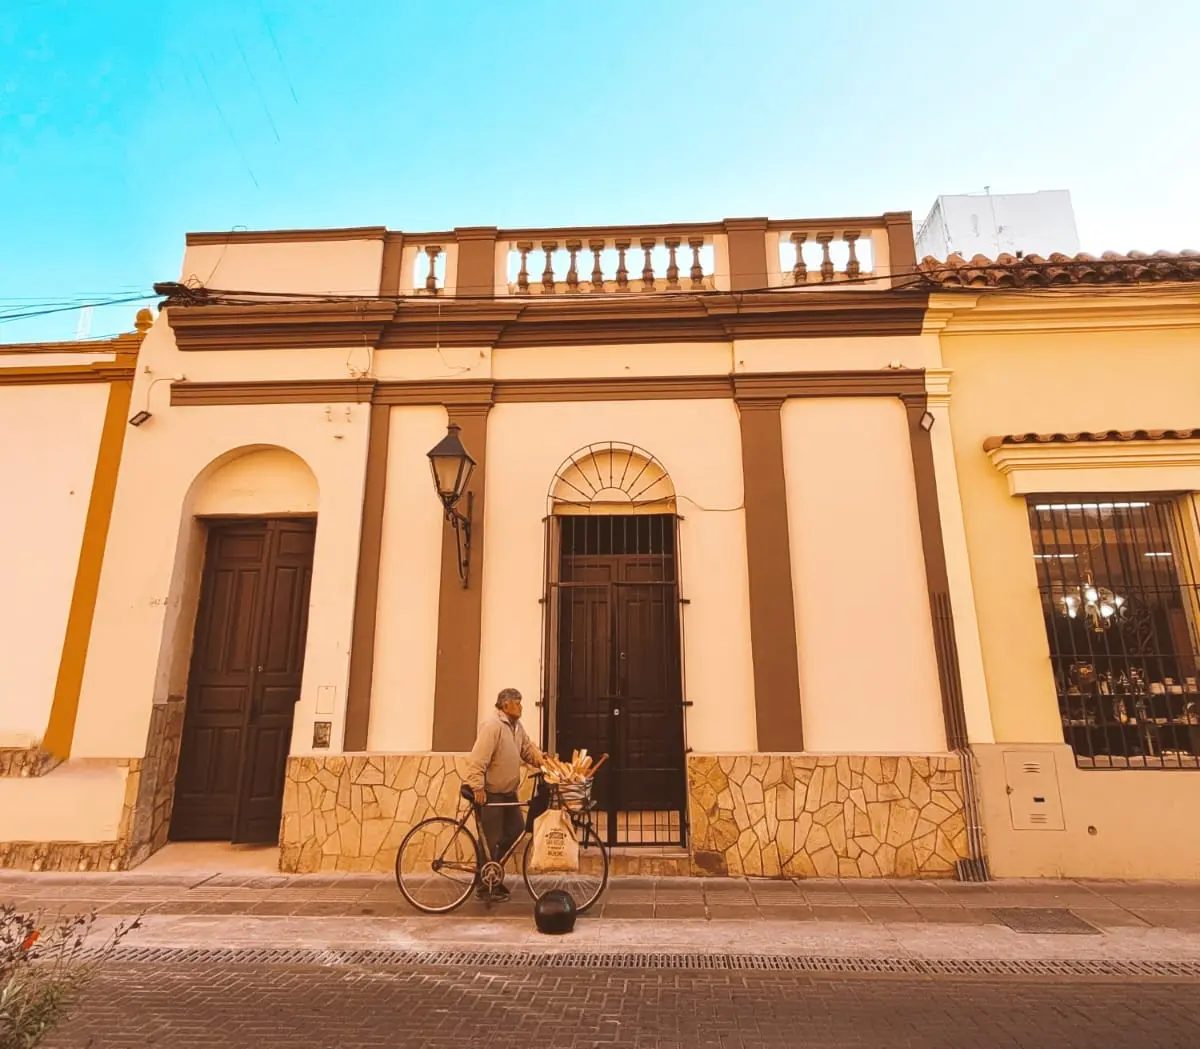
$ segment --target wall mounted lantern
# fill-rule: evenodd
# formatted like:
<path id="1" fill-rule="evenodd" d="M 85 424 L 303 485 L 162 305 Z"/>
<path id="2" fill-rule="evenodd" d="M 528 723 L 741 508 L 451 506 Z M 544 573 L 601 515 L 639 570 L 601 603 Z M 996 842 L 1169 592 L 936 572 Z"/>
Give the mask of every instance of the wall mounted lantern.
<path id="1" fill-rule="evenodd" d="M 428 453 L 436 491 L 442 504 L 446 520 L 454 526 L 456 542 L 458 572 L 464 588 L 468 586 L 469 572 L 473 494 L 467 491 L 476 464 L 463 445 L 459 436 L 460 428 L 456 423 L 449 423 L 445 437 Z M 458 507 L 466 494 L 466 510 L 465 515 Z"/>

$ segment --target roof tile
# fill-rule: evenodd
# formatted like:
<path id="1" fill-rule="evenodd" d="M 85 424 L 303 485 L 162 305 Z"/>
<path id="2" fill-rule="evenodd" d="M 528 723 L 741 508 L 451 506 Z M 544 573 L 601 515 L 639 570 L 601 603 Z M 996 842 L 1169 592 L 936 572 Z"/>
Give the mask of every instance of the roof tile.
<path id="1" fill-rule="evenodd" d="M 1053 252 L 1047 259 L 1033 254 L 1020 257 L 1005 253 L 993 260 L 977 254 L 969 261 L 954 253 L 943 262 L 927 255 L 919 264 L 916 271 L 927 283 L 944 287 L 985 288 L 1014 288 L 1109 284 L 1136 284 L 1170 282 L 1200 282 L 1200 251 L 1185 250 L 1177 253 L 1159 251 L 1152 255 L 1135 251 L 1125 255 L 1107 251 L 1100 258 L 1084 253 L 1071 256 Z"/>
<path id="2" fill-rule="evenodd" d="M 1061 444 L 1132 441 L 1187 440 L 1200 439 L 1200 427 L 1187 429 L 1143 429 L 1042 433 L 1027 433 L 988 437 L 984 443 L 984 451 L 991 452 L 1002 446 L 1041 443 L 1057 443 Z"/>

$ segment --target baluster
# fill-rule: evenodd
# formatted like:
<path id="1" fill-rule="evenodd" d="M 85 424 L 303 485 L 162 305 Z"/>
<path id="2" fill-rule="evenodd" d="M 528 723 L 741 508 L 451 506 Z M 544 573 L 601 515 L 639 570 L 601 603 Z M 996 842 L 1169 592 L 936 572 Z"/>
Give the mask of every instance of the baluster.
<path id="1" fill-rule="evenodd" d="M 690 271 L 691 285 L 693 289 L 702 289 L 704 284 L 704 277 L 703 268 L 700 257 L 700 251 L 704 244 L 704 237 L 693 237 L 688 239 L 688 244 L 692 251 L 692 261 Z"/>
<path id="2" fill-rule="evenodd" d="M 567 289 L 569 293 L 575 293 L 579 291 L 579 281 L 577 267 L 577 253 L 582 249 L 582 242 L 578 240 L 567 240 L 566 245 L 570 255 L 569 269 L 567 275 Z"/>
<path id="3" fill-rule="evenodd" d="M 533 242 L 529 241 L 517 242 L 517 247 L 520 252 L 520 268 L 517 279 L 518 292 L 526 295 L 529 291 L 529 277 L 527 265 L 529 252 L 533 249 Z"/>
<path id="4" fill-rule="evenodd" d="M 545 241 L 540 245 L 545 253 L 545 266 L 542 277 L 542 284 L 545 294 L 554 294 L 556 289 L 552 255 L 559 245 L 554 241 Z"/>
<path id="5" fill-rule="evenodd" d="M 823 255 L 821 266 L 821 275 L 823 283 L 833 281 L 835 273 L 834 266 L 830 256 L 830 245 L 833 238 L 833 233 L 819 233 L 816 238 L 822 247 Z"/>
<path id="6" fill-rule="evenodd" d="M 616 275 L 618 291 L 629 291 L 629 275 L 626 266 L 626 252 L 631 245 L 631 241 L 627 239 L 614 241 L 619 254 L 617 271 Z"/>
<path id="7" fill-rule="evenodd" d="M 588 247 L 592 251 L 594 260 L 591 278 L 592 291 L 601 294 L 604 290 L 604 279 L 601 261 L 601 254 L 605 247 L 606 242 L 602 239 L 589 240 Z"/>
<path id="8" fill-rule="evenodd" d="M 668 290 L 680 290 L 679 275 L 679 268 L 676 256 L 677 250 L 681 243 L 681 238 L 666 238 L 665 243 L 669 251 L 669 261 L 666 275 Z"/>
<path id="9" fill-rule="evenodd" d="M 441 245 L 426 245 L 425 251 L 429 261 L 429 267 L 425 282 L 425 289 L 430 294 L 436 295 L 438 291 L 438 285 L 436 273 L 436 261 L 442 250 Z"/>
<path id="10" fill-rule="evenodd" d="M 795 253 L 795 260 L 792 272 L 794 286 L 807 283 L 807 269 L 803 254 L 803 245 L 807 239 L 807 233 L 793 232 L 790 237 L 790 241 L 794 245 Z"/>
<path id="11" fill-rule="evenodd" d="M 856 254 L 856 242 L 860 235 L 860 231 L 845 231 L 842 238 L 847 242 L 849 255 L 846 267 L 846 274 L 847 278 L 857 278 L 860 274 L 861 267 Z"/>
<path id="12" fill-rule="evenodd" d="M 644 264 L 642 273 L 643 291 L 651 292 L 655 290 L 655 280 L 651 253 L 657 242 L 654 238 L 640 239 L 640 245 L 644 252 Z"/>

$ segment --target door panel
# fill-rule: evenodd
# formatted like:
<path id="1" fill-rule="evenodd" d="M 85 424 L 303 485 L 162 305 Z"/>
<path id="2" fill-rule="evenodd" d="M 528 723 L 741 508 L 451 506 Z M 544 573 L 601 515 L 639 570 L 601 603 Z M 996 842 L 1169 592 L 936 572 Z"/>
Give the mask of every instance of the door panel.
<path id="1" fill-rule="evenodd" d="M 258 664 L 255 673 L 241 792 L 233 838 L 235 842 L 274 842 L 278 840 L 287 757 L 290 748 L 295 704 L 300 695 L 315 533 L 309 521 L 278 521 L 273 538 L 265 604 L 266 613 L 259 629 Z"/>
<path id="2" fill-rule="evenodd" d="M 554 746 L 562 756 L 584 746 L 594 755 L 607 752 L 611 757 L 597 777 L 593 793 L 607 817 L 609 843 L 622 843 L 620 827 L 633 825 L 617 818 L 618 813 L 683 812 L 685 781 L 678 605 L 672 523 L 669 519 L 618 517 L 559 522 L 563 535 L 551 607 L 557 609 L 555 727 Z M 638 834 L 636 841 L 650 844 L 650 839 Z"/>
<path id="3" fill-rule="evenodd" d="M 242 520 L 210 525 L 197 619 L 170 836 L 177 840 L 277 841 L 284 772 L 296 699 L 299 695 L 315 520 Z"/>

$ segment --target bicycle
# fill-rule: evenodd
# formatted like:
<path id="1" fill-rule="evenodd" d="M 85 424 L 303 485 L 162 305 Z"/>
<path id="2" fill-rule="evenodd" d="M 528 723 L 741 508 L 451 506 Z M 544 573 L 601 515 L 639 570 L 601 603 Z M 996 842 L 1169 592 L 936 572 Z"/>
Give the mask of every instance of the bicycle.
<path id="1" fill-rule="evenodd" d="M 397 884 L 406 901 L 427 914 L 447 914 L 463 904 L 478 887 L 487 888 L 489 905 L 492 891 L 505 883 L 505 865 L 524 840 L 525 846 L 521 866 L 524 883 L 535 900 L 554 889 L 566 889 L 575 901 L 578 913 L 589 911 L 606 889 L 609 872 L 609 854 L 591 823 L 596 804 L 590 797 L 590 780 L 581 791 L 579 785 L 571 785 L 569 801 L 557 784 L 546 783 L 540 772 L 534 778 L 541 779 L 530 802 L 491 803 L 498 807 L 528 807 L 524 830 L 499 860 L 491 859 L 482 842 L 486 842 L 481 821 L 482 809 L 465 783 L 460 790 L 460 800 L 469 804 L 465 812 L 453 819 L 441 816 L 431 817 L 415 825 L 403 839 L 397 853 L 395 868 Z M 566 808 L 579 845 L 579 870 L 571 872 L 540 872 L 530 869 L 534 804 L 544 800 L 547 807 Z M 466 825 L 474 816 L 475 835 Z"/>

